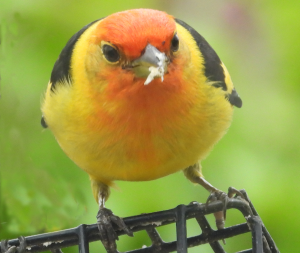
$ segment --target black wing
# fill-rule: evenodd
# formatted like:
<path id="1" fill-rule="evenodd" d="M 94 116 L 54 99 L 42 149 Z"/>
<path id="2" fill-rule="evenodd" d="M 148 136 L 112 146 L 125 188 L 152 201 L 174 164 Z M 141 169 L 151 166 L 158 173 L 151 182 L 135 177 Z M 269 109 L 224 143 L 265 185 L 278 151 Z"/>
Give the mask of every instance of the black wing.
<path id="1" fill-rule="evenodd" d="M 56 83 L 59 82 L 66 80 L 69 84 L 71 81 L 70 69 L 72 53 L 76 43 L 80 37 L 86 30 L 88 28 L 93 24 L 102 19 L 98 19 L 85 26 L 79 31 L 72 36 L 67 43 L 65 47 L 64 47 L 55 63 L 52 71 L 50 79 L 51 87 L 51 91 L 54 92 L 55 90 Z M 48 126 L 45 120 L 44 116 L 42 116 L 41 120 L 41 124 L 43 128 L 47 128 Z"/>
<path id="2" fill-rule="evenodd" d="M 183 21 L 175 18 L 175 21 L 189 31 L 192 36 L 196 42 L 200 51 L 204 58 L 205 76 L 211 81 L 217 82 L 212 85 L 218 88 L 221 87 L 225 91 L 227 91 L 227 86 L 225 80 L 225 75 L 223 67 L 221 66 L 222 62 L 214 50 L 204 38 L 194 29 Z M 240 108 L 242 105 L 242 100 L 238 95 L 235 89 L 233 89 L 231 94 L 227 95 L 227 98 L 231 104 L 236 106 Z"/>
<path id="3" fill-rule="evenodd" d="M 51 75 L 50 80 L 52 86 L 51 87 L 51 91 L 54 91 L 56 83 L 65 80 L 71 82 L 70 67 L 72 54 L 76 43 L 80 37 L 91 25 L 100 20 L 101 19 L 97 20 L 96 20 L 89 24 L 85 26 L 79 31 L 72 36 L 69 40 L 66 45 L 61 52 L 57 60 L 54 65 Z"/>

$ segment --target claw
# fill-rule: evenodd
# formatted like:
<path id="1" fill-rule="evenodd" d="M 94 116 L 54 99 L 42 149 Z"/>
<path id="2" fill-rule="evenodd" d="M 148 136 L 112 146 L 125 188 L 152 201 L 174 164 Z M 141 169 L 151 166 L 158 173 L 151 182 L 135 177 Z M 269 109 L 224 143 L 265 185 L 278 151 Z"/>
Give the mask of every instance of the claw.
<path id="1" fill-rule="evenodd" d="M 106 208 L 100 208 L 96 217 L 97 217 L 97 221 L 99 232 L 100 238 L 104 246 L 108 252 L 117 252 L 116 242 L 114 241 L 118 240 L 118 236 L 113 227 L 113 223 L 117 225 L 119 229 L 125 231 L 126 234 L 130 236 L 134 236 L 131 230 L 127 228 L 122 218 L 119 217 L 114 215 L 111 210 L 110 210 Z"/>
<path id="2" fill-rule="evenodd" d="M 17 247 L 15 246 L 11 246 L 8 250 L 3 253 L 15 253 L 17 251 Z"/>
<path id="3" fill-rule="evenodd" d="M 229 201 L 234 195 L 234 194 L 242 198 L 242 199 L 246 199 L 245 198 L 241 192 L 232 187 L 229 187 L 228 192 L 228 194 L 225 193 L 219 190 L 213 186 L 207 181 L 204 178 L 201 171 L 201 165 L 198 163 L 195 164 L 190 166 L 185 169 L 184 172 L 185 175 L 191 182 L 199 184 L 202 186 L 211 193 L 208 198 L 206 202 L 207 207 L 209 203 L 217 200 L 221 200 L 223 204 L 223 210 L 215 213 L 214 214 L 216 221 L 216 225 L 218 230 L 223 229 L 225 225 L 226 215 L 227 206 L 229 202 Z M 225 241 L 223 238 L 223 242 L 225 245 Z"/>
<path id="4" fill-rule="evenodd" d="M 25 237 L 21 236 L 19 237 L 18 237 L 20 244 L 20 246 L 19 247 L 13 246 L 9 247 L 8 242 L 8 240 L 2 240 L 1 243 L 1 252 L 6 253 L 14 253 L 16 252 L 21 253 L 25 252 L 27 245 Z"/>
<path id="5" fill-rule="evenodd" d="M 8 253 L 15 253 L 17 249 L 17 248 L 18 247 L 14 246 L 9 247 L 8 244 L 8 240 L 1 240 L 1 252 Z"/>
<path id="6" fill-rule="evenodd" d="M 227 194 L 229 198 L 232 198 L 234 195 L 239 196 L 243 199 L 245 199 L 244 195 L 238 190 L 233 187 L 229 187 L 228 190 L 228 194 Z"/>
<path id="7" fill-rule="evenodd" d="M 214 213 L 214 217 L 215 215 L 217 229 L 223 229 L 225 224 L 227 207 L 229 200 L 235 196 L 239 196 L 244 199 L 244 197 L 242 193 L 236 189 L 232 187 L 229 187 L 228 192 L 228 194 L 219 190 L 212 192 L 209 196 L 207 200 L 206 205 L 207 205 L 211 202 L 218 200 L 221 200 L 223 204 L 223 210 L 219 212 Z"/>
<path id="8" fill-rule="evenodd" d="M 125 224 L 122 218 L 118 217 L 119 216 L 112 215 L 111 217 L 111 221 L 114 223 L 122 230 L 128 235 L 132 237 L 133 237 L 133 233 Z"/>
<path id="9" fill-rule="evenodd" d="M 224 210 L 220 211 L 223 215 L 222 222 L 219 214 L 217 219 L 217 216 L 216 219 L 216 223 L 220 223 L 220 224 L 226 220 L 226 210 L 229 200 L 229 195 L 224 192 L 217 190 L 219 191 L 212 192 L 209 196 L 207 200 L 206 205 L 207 205 L 212 202 L 217 200 L 221 200 L 223 204 L 223 209 Z M 224 227 L 224 226 L 221 228 L 217 225 L 217 228 L 219 229 L 225 228 Z M 220 221 L 217 220 L 219 219 Z"/>
<path id="10" fill-rule="evenodd" d="M 27 243 L 25 237 L 21 236 L 19 237 L 18 237 L 20 244 L 18 248 L 18 253 L 22 253 L 25 252 L 27 245 Z"/>

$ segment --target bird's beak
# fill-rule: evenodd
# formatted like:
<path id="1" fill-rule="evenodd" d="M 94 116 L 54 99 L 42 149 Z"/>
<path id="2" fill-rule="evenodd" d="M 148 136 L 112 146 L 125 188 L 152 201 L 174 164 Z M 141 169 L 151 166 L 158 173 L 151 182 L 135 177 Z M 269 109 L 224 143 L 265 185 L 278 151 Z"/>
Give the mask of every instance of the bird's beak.
<path id="1" fill-rule="evenodd" d="M 141 57 L 137 59 L 132 62 L 133 71 L 134 71 L 137 77 L 147 78 L 145 82 L 143 83 L 146 85 L 150 83 L 155 77 L 161 77 L 162 82 L 163 80 L 164 74 L 166 73 L 169 60 L 165 53 L 160 52 L 158 49 L 150 44 L 148 44 L 145 49 L 144 53 Z"/>

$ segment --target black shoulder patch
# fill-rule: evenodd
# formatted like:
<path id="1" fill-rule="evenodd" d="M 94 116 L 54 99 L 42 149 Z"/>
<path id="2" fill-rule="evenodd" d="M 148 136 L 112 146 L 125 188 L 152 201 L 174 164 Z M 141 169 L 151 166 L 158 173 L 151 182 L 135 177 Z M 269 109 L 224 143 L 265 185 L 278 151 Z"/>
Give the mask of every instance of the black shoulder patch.
<path id="1" fill-rule="evenodd" d="M 188 30 L 195 40 L 204 58 L 205 76 L 211 81 L 215 81 L 219 82 L 214 85 L 216 87 L 221 87 L 226 92 L 227 88 L 225 81 L 225 77 L 223 69 L 221 65 L 221 61 L 220 59 L 214 50 L 204 38 L 194 29 L 183 21 L 175 18 L 175 21 L 186 29 Z"/>
<path id="2" fill-rule="evenodd" d="M 51 74 L 50 81 L 52 85 L 51 87 L 51 91 L 54 91 L 56 83 L 63 80 L 67 80 L 67 81 L 71 82 L 70 70 L 71 58 L 74 47 L 76 43 L 80 37 L 85 31 L 89 27 L 96 22 L 100 20 L 101 19 L 97 20 L 96 20 L 85 26 L 79 31 L 72 36 L 69 40 L 66 45 L 61 52 L 56 62 L 55 63 Z"/>
<path id="3" fill-rule="evenodd" d="M 43 128 L 47 128 L 48 126 L 45 120 L 43 115 L 42 114 L 41 123 L 41 124 Z"/>
<path id="4" fill-rule="evenodd" d="M 242 101 L 235 89 L 233 89 L 231 93 L 232 94 L 228 94 L 228 99 L 231 104 L 239 108 L 243 107 L 242 106 Z"/>

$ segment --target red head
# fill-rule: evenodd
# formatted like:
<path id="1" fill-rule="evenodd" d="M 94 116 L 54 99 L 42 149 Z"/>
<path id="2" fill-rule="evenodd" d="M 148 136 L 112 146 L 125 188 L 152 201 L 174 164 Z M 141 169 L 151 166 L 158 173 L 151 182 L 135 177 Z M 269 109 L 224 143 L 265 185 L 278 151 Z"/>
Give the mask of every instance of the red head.
<path id="1" fill-rule="evenodd" d="M 137 9 L 116 13 L 109 16 L 99 23 L 96 33 L 97 39 L 107 41 L 116 46 L 124 53 L 127 59 L 131 60 L 140 57 L 148 43 L 150 44 L 158 49 L 159 51 L 167 53 L 170 47 L 170 42 L 176 28 L 175 22 L 172 16 L 160 11 L 148 9 Z"/>

